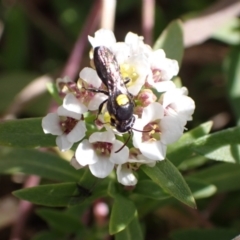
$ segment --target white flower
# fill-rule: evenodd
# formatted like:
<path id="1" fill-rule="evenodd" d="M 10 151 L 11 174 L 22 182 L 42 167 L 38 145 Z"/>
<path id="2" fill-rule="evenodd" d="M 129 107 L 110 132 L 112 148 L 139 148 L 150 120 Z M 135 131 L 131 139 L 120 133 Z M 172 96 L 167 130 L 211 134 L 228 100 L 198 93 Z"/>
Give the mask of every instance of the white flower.
<path id="1" fill-rule="evenodd" d="M 141 118 L 135 120 L 134 129 L 137 129 L 139 131 L 133 131 L 133 145 L 137 148 L 139 148 L 143 155 L 148 158 L 154 160 L 164 160 L 166 153 L 166 145 L 171 143 L 177 140 L 182 134 L 184 129 L 183 128 L 176 117 L 172 117 L 164 116 L 164 109 L 162 105 L 158 101 L 150 104 L 146 107 L 143 110 Z"/>
<path id="2" fill-rule="evenodd" d="M 130 81 L 127 85 L 128 91 L 134 96 L 136 96 L 139 92 L 145 83 L 150 70 L 150 66 L 147 59 L 143 54 L 139 54 L 139 55 L 132 56 L 126 59 L 125 60 L 120 66 L 122 76 L 130 79 Z"/>
<path id="3" fill-rule="evenodd" d="M 81 79 L 85 81 L 87 84 L 87 88 L 99 89 L 101 87 L 102 83 L 101 79 L 98 77 L 97 73 L 94 69 L 86 67 L 80 72 L 80 74 L 79 75 Z M 86 103 L 89 110 L 93 111 L 98 110 L 99 106 L 102 102 L 108 98 L 108 96 L 103 93 L 95 93 L 88 90 L 86 90 L 84 98 L 85 102 Z"/>
<path id="4" fill-rule="evenodd" d="M 146 54 L 144 54 L 145 49 L 148 49 L 145 51 L 149 51 L 150 46 L 144 44 L 142 38 L 137 35 L 132 33 L 128 33 L 125 39 L 125 42 L 117 42 L 112 31 L 104 29 L 99 29 L 95 34 L 94 38 L 89 36 L 89 40 L 93 47 L 94 48 L 98 46 L 104 46 L 108 48 L 115 56 L 117 61 L 120 66 L 120 70 L 123 77 L 131 80 L 127 85 L 128 90 L 132 95 L 136 96 L 142 87 L 145 83 L 148 75 L 150 71 L 150 66 Z"/>
<path id="5" fill-rule="evenodd" d="M 177 117 L 183 126 L 185 126 L 187 121 L 193 120 L 192 119 L 192 115 L 195 109 L 195 103 L 192 98 L 188 97 L 187 95 L 188 93 L 187 88 L 183 87 L 181 88 L 174 88 L 170 90 L 163 94 L 161 98 L 161 102 L 165 111 L 165 115 L 168 116 Z"/>
<path id="6" fill-rule="evenodd" d="M 174 83 L 171 81 L 172 77 L 177 75 L 179 70 L 178 62 L 175 60 L 170 59 L 166 58 L 165 52 L 161 49 L 156 50 L 152 52 L 152 53 L 149 58 L 149 60 L 151 67 L 151 74 L 149 74 L 147 81 L 153 87 L 159 92 L 163 92 L 167 91 L 167 90 L 175 87 Z"/>
<path id="7" fill-rule="evenodd" d="M 111 50 L 114 45 L 115 45 L 116 41 L 116 39 L 113 32 L 111 30 L 105 29 L 101 29 L 97 31 L 96 30 L 94 37 L 88 36 L 88 39 L 91 44 L 93 48 L 100 46 L 104 46 L 109 48 Z"/>
<path id="8" fill-rule="evenodd" d="M 122 146 L 124 144 L 120 141 L 116 140 L 115 136 L 112 131 L 107 131 L 105 132 L 96 132 L 91 135 L 88 140 L 83 140 L 77 148 L 75 155 L 76 159 L 81 166 L 89 165 L 90 170 L 93 175 L 100 178 L 104 178 L 110 174 L 113 169 L 115 164 L 121 164 L 125 163 L 128 159 L 129 154 L 129 150 L 125 145 L 122 150 L 116 153 Z"/>
<path id="9" fill-rule="evenodd" d="M 57 145 L 61 151 L 65 151 L 70 149 L 74 143 L 81 140 L 85 136 L 86 128 L 85 123 L 82 119 L 82 114 L 87 111 L 87 107 L 80 103 L 72 93 L 68 93 L 65 97 L 63 101 L 63 105 L 58 108 L 57 113 L 50 113 L 42 119 L 42 126 L 44 133 L 48 134 L 57 135 L 56 142 Z"/>
<path id="10" fill-rule="evenodd" d="M 138 156 L 131 156 L 127 163 L 123 164 L 119 164 L 116 171 L 117 175 L 118 182 L 126 186 L 132 186 L 136 185 L 138 180 L 137 179 L 133 172 L 133 170 L 138 169 L 140 165 L 145 164 L 151 167 L 155 166 L 156 163 L 157 162 L 147 158 L 141 154 L 136 155 Z"/>

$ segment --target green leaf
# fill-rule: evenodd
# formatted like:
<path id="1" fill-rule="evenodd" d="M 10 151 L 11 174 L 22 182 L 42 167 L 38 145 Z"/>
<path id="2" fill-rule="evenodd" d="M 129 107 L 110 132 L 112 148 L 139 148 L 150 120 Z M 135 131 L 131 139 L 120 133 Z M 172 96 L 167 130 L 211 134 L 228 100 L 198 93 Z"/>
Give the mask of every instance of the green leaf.
<path id="1" fill-rule="evenodd" d="M 181 65 L 184 49 L 182 24 L 180 20 L 174 20 L 176 21 L 172 21 L 162 33 L 155 43 L 153 47 L 154 50 L 161 49 L 165 51 L 167 59 L 168 58 L 169 58 L 177 60 L 179 64 L 179 66 Z"/>
<path id="2" fill-rule="evenodd" d="M 149 198 L 156 199 L 161 200 L 159 199 L 164 199 L 170 197 L 169 194 L 168 194 L 165 192 L 163 190 L 159 185 L 155 183 L 151 180 L 140 180 L 137 184 L 133 191 L 133 193 Z"/>
<path id="3" fill-rule="evenodd" d="M 19 198 L 25 200 L 32 202 L 32 203 L 51 207 L 58 207 L 67 206 L 69 201 L 73 195 L 75 188 L 76 190 L 76 185 L 75 181 L 70 183 L 50 184 L 18 190 L 13 192 L 14 195 Z"/>
<path id="4" fill-rule="evenodd" d="M 49 83 L 48 82 L 46 86 L 48 90 L 48 91 L 58 104 L 61 105 L 63 101 L 61 97 L 60 99 L 59 93 L 57 88 L 56 83 L 50 82 Z"/>
<path id="5" fill-rule="evenodd" d="M 215 239 L 220 240 L 230 240 L 237 236 L 239 233 L 240 232 L 236 230 L 226 229 L 193 229 L 189 230 L 178 230 L 171 233 L 171 240 L 204 240 L 211 240 Z"/>
<path id="6" fill-rule="evenodd" d="M 38 176 L 49 179 L 61 181 L 77 181 L 80 175 L 80 172 L 76 170 L 66 161 L 55 155 L 44 152 L 36 151 L 38 150 L 24 149 L 2 148 L 0 152 L 0 173 L 11 174 L 21 172 L 21 173 L 38 175 Z"/>
<path id="7" fill-rule="evenodd" d="M 223 192 L 228 191 L 239 190 L 240 188 L 240 183 L 239 185 L 240 179 L 240 166 L 238 165 L 227 163 L 219 163 L 211 167 L 205 168 L 207 169 L 202 170 L 190 175 L 191 179 L 203 180 L 216 186 L 218 192 Z"/>
<path id="8" fill-rule="evenodd" d="M 112 235 L 117 233 L 125 229 L 137 214 L 137 211 L 135 206 L 132 201 L 118 194 L 119 195 L 115 195 L 112 209 L 110 219 L 109 229 L 109 233 Z"/>
<path id="9" fill-rule="evenodd" d="M 115 236 L 115 240 L 141 240 L 145 239 L 143 237 L 142 231 L 138 218 L 135 216 L 128 226 L 122 231 L 116 234 Z"/>
<path id="10" fill-rule="evenodd" d="M 155 167 L 149 167 L 145 165 L 141 166 L 141 167 L 146 174 L 155 182 L 159 185 L 167 192 L 174 197 L 180 201 L 193 208 L 196 208 L 196 204 L 190 189 L 181 174 L 178 170 L 170 161 L 166 159 L 166 160 L 158 162 Z"/>
<path id="11" fill-rule="evenodd" d="M 35 187 L 18 190 L 12 193 L 19 198 L 41 205 L 55 207 L 76 205 L 85 204 L 94 200 L 98 198 L 104 197 L 107 195 L 106 190 L 106 182 L 102 181 L 93 189 L 90 188 L 93 186 L 77 186 L 76 182 L 53 184 L 42 185 Z M 89 191 L 91 193 L 86 196 L 85 191 Z"/>
<path id="12" fill-rule="evenodd" d="M 205 164 L 205 163 L 210 160 L 200 155 L 195 155 L 197 156 L 192 157 L 188 159 L 187 159 L 178 166 L 178 169 L 181 171 L 191 170 L 201 166 Z"/>
<path id="13" fill-rule="evenodd" d="M 60 232 L 67 233 L 75 233 L 82 227 L 79 220 L 79 217 L 71 215 L 71 214 L 61 211 L 53 209 L 38 209 L 36 212 L 40 217 L 46 221 L 51 228 L 55 229 Z"/>
<path id="14" fill-rule="evenodd" d="M 182 135 L 182 137 L 175 143 L 168 146 L 167 153 L 167 158 L 171 160 L 176 166 L 180 165 L 183 161 L 195 155 L 194 151 L 189 147 L 197 140 L 195 139 L 197 139 L 207 134 L 208 134 L 211 129 L 212 125 L 212 121 L 210 121 L 203 124 L 202 124 L 195 128 L 190 131 L 189 131 Z"/>
<path id="15" fill-rule="evenodd" d="M 42 119 L 40 118 L 30 118 L 28 119 L 14 120 L 4 121 L 0 122 L 0 145 L 4 146 L 17 147 L 33 148 L 36 147 L 47 147 L 56 146 L 55 140 L 56 136 L 45 134 L 44 133 L 42 129 L 41 124 Z"/>
<path id="16" fill-rule="evenodd" d="M 231 18 L 227 20 L 213 33 L 212 38 L 214 38 L 227 44 L 231 45 L 240 43 L 240 37 L 238 27 L 239 29 L 239 18 L 235 17 L 236 18 Z"/>
<path id="17" fill-rule="evenodd" d="M 240 123 L 240 113 L 239 109 L 240 103 L 240 80 L 239 82 L 240 76 L 240 70 L 239 72 L 240 66 L 240 46 L 235 46 L 237 47 L 232 47 L 232 48 L 229 55 L 227 63 L 225 66 L 225 71 L 227 75 L 227 85 L 228 95 L 229 101 L 233 110 L 238 126 Z M 239 36 L 239 31 L 238 34 Z"/>
<path id="18" fill-rule="evenodd" d="M 217 187 L 212 184 L 210 184 L 204 181 L 197 179 L 193 179 L 188 177 L 186 180 L 190 188 L 195 199 L 200 199 L 209 197 L 213 195 L 217 192 Z"/>
<path id="19" fill-rule="evenodd" d="M 233 127 L 235 128 L 231 128 L 211 134 L 198 139 L 192 144 L 191 149 L 207 158 L 214 160 L 229 162 L 234 163 L 240 163 L 240 145 L 239 147 L 240 139 L 240 127 Z"/>

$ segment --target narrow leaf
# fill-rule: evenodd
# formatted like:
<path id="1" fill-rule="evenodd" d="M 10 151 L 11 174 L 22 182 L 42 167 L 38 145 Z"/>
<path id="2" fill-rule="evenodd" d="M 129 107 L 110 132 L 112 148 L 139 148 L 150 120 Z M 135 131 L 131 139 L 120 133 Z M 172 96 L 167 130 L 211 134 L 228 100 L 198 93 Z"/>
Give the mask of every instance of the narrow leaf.
<path id="1" fill-rule="evenodd" d="M 216 186 L 218 192 L 223 192 L 227 191 L 239 190 L 240 188 L 240 183 L 239 185 L 240 179 L 240 166 L 235 164 L 225 163 L 220 163 L 202 170 L 190 175 L 191 179 L 203 180 Z"/>
<path id="2" fill-rule="evenodd" d="M 77 181 L 81 173 L 73 168 L 68 162 L 55 155 L 44 152 L 36 151 L 38 150 L 24 149 L 2 148 L 0 152 L 0 173 L 10 174 L 17 173 L 33 174 L 49 179 L 61 181 Z"/>
<path id="3" fill-rule="evenodd" d="M 237 46 L 232 48 L 229 55 L 227 63 L 225 66 L 225 71 L 227 74 L 227 86 L 229 101 L 234 112 L 237 123 L 240 124 L 240 113 L 239 109 L 240 103 L 240 80 L 239 82 L 240 76 L 240 70 L 239 72 L 240 66 L 240 47 L 239 45 Z"/>
<path id="4" fill-rule="evenodd" d="M 143 181 L 139 181 L 133 191 L 133 193 L 149 198 L 156 199 L 161 200 L 159 199 L 164 199 L 170 197 L 170 195 L 163 191 L 163 189 L 157 184 L 151 180 L 141 180 Z"/>
<path id="5" fill-rule="evenodd" d="M 40 118 L 28 118 L 30 119 L 12 120 L 4 121 L 0 122 L 0 145 L 4 146 L 15 147 L 33 148 L 36 147 L 45 147 L 56 146 L 55 139 L 56 137 L 48 134 L 44 134 L 43 129 L 42 131 L 41 123 L 42 119 Z"/>
<path id="6" fill-rule="evenodd" d="M 135 206 L 132 201 L 118 194 L 119 195 L 115 195 L 114 199 L 114 203 L 112 208 L 111 217 L 110 215 L 109 233 L 112 235 L 117 233 L 125 229 L 137 214 L 137 211 Z"/>
<path id="7" fill-rule="evenodd" d="M 190 188 L 195 199 L 200 199 L 209 197 L 213 195 L 217 192 L 217 189 L 215 185 L 211 184 L 208 183 L 199 179 L 193 179 L 188 177 L 186 180 Z"/>
<path id="8" fill-rule="evenodd" d="M 76 232 L 82 227 L 79 220 L 79 217 L 71 215 L 71 214 L 61 211 L 53 209 L 39 209 L 36 211 L 37 215 L 38 215 L 46 221 L 49 225 L 50 226 L 60 232 L 67 233 L 74 233 Z"/>
<path id="9" fill-rule="evenodd" d="M 145 173 L 155 182 L 160 185 L 163 189 L 164 190 L 174 197 L 180 201 L 193 208 L 196 208 L 196 204 L 190 189 L 181 174 L 178 170 L 170 161 L 166 159 L 166 160 L 157 163 L 155 167 L 150 167 L 143 165 L 142 168 Z"/>
<path id="10" fill-rule="evenodd" d="M 143 240 L 144 238 L 143 239 L 142 229 L 141 229 L 139 221 L 137 217 L 135 216 L 128 226 L 122 231 L 116 234 L 115 236 L 115 240 Z"/>
<path id="11" fill-rule="evenodd" d="M 182 24 L 180 20 L 174 20 L 176 21 L 172 21 L 162 33 L 155 43 L 153 47 L 154 50 L 161 49 L 165 51 L 167 59 L 168 58 L 169 58 L 177 60 L 179 64 L 179 66 L 181 65 L 184 49 L 183 41 L 183 37 Z"/>
<path id="12" fill-rule="evenodd" d="M 240 127 L 233 127 L 235 128 L 231 128 L 211 134 L 198 139 L 192 144 L 191 149 L 200 154 L 204 156 L 213 160 L 223 161 L 235 163 L 240 163 L 240 145 L 239 147 L 240 139 Z"/>
<path id="13" fill-rule="evenodd" d="M 21 199 L 29 201 L 35 204 L 36 204 L 53 207 L 58 207 L 67 206 L 70 199 L 73 195 L 73 193 L 76 188 L 76 183 L 74 182 L 70 182 L 72 183 L 51 184 L 38 186 L 36 187 L 29 188 L 18 190 L 13 192 L 14 195 Z"/>
<path id="14" fill-rule="evenodd" d="M 188 132 L 184 133 L 182 137 L 175 143 L 168 146 L 167 154 L 167 158 L 171 160 L 176 166 L 180 165 L 183 161 L 195 155 L 194 151 L 189 147 L 197 140 L 195 139 L 197 139 L 208 134 L 212 126 L 212 122 L 210 121 L 203 124 L 202 124 Z"/>

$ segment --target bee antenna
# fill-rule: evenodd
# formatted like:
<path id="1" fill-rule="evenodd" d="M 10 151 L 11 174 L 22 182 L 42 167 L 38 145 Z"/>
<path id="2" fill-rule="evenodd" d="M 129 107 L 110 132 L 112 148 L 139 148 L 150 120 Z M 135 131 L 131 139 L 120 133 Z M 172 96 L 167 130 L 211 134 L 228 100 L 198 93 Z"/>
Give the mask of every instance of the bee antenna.
<path id="1" fill-rule="evenodd" d="M 129 135 L 127 139 L 121 148 L 114 152 L 117 153 L 123 149 L 127 144 L 132 136 L 132 131 L 127 132 L 129 133 Z"/>

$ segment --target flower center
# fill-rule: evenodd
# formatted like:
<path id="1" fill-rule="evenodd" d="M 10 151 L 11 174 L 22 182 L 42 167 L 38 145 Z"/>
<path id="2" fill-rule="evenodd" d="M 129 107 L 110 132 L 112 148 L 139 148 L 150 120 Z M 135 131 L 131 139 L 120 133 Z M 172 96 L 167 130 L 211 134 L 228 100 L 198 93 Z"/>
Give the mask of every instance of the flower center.
<path id="1" fill-rule="evenodd" d="M 158 141 L 160 140 L 161 132 L 159 125 L 159 122 L 157 121 L 153 121 L 155 122 L 152 122 L 146 125 L 143 129 L 142 140 L 143 142 L 148 141 Z"/>
<path id="2" fill-rule="evenodd" d="M 158 69 L 152 69 L 153 81 L 156 83 L 161 81 L 162 77 L 161 71 Z"/>
<path id="3" fill-rule="evenodd" d="M 72 131 L 76 124 L 77 124 L 78 120 L 75 119 L 70 117 L 61 117 L 60 125 L 64 133 L 67 134 Z"/>
<path id="4" fill-rule="evenodd" d="M 134 84 L 139 76 L 137 72 L 136 71 L 135 67 L 132 66 L 126 63 L 125 63 L 120 66 L 120 71 L 124 79 L 125 78 L 129 78 L 130 80 L 130 82 L 126 85 L 129 86 L 130 86 Z"/>
<path id="5" fill-rule="evenodd" d="M 98 155 L 105 156 L 109 156 L 111 153 L 112 147 L 112 143 L 106 142 L 96 142 L 92 144 L 94 149 Z"/>

